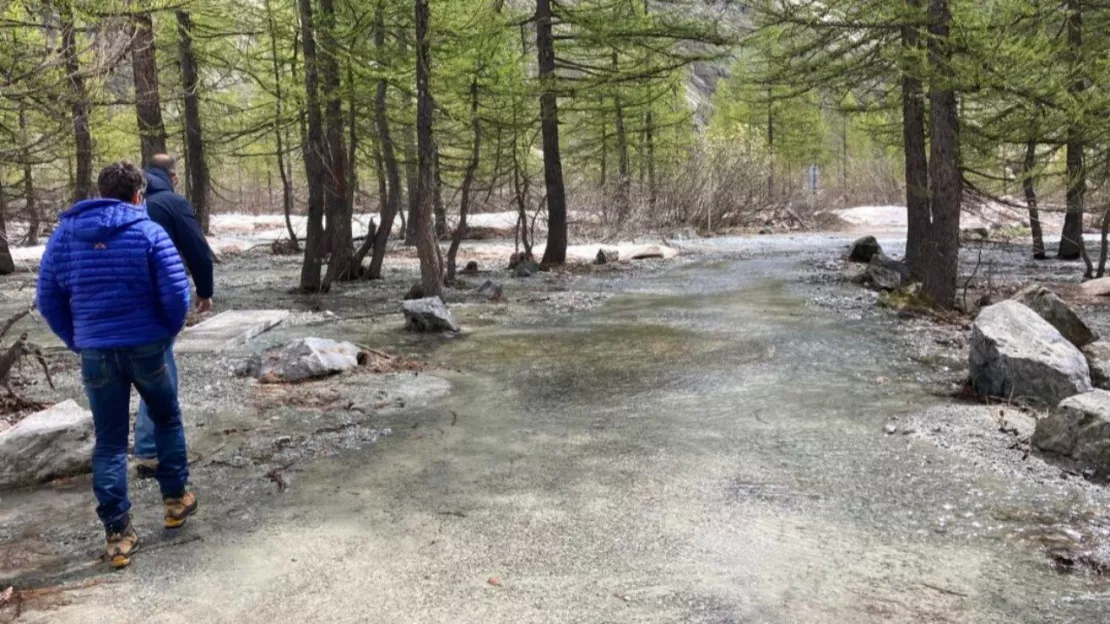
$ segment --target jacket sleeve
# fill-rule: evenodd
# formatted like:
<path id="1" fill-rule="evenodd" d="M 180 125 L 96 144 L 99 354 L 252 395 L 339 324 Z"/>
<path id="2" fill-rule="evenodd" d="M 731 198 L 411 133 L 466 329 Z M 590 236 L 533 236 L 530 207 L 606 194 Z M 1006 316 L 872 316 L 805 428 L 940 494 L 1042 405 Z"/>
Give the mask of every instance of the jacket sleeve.
<path id="1" fill-rule="evenodd" d="M 176 336 L 184 328 L 189 309 L 190 297 L 189 281 L 180 257 L 172 241 L 162 228 L 153 226 L 150 230 L 151 245 L 150 260 L 152 277 L 157 291 L 157 298 L 164 318 L 171 333 Z"/>
<path id="2" fill-rule="evenodd" d="M 183 198 L 176 198 L 180 204 L 174 215 L 174 226 L 175 242 L 196 286 L 197 296 L 203 299 L 212 298 L 214 291 L 214 269 L 212 253 L 192 206 Z"/>
<path id="3" fill-rule="evenodd" d="M 41 260 L 36 297 L 36 306 L 50 328 L 65 344 L 72 351 L 77 351 L 74 341 L 74 332 L 69 293 L 61 284 L 58 278 L 55 256 L 57 244 L 57 233 L 48 243 Z"/>

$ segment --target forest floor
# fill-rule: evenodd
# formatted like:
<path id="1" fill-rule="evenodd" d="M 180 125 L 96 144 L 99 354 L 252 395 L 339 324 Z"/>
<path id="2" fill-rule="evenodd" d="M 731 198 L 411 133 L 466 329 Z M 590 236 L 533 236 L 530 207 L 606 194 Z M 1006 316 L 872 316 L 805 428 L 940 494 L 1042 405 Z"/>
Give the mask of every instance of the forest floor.
<path id="1" fill-rule="evenodd" d="M 183 403 L 201 512 L 180 534 L 162 533 L 154 483 L 133 481 L 136 523 L 147 544 L 128 572 L 109 574 L 98 561 L 102 543 L 87 477 L 0 495 L 0 583 L 22 590 L 20 622 L 367 622 L 830 622 L 1103 622 L 1110 613 L 1108 492 L 1026 453 L 1033 414 L 951 398 L 966 377 L 968 318 L 901 317 L 855 284 L 840 257 L 853 234 L 799 234 L 672 241 L 677 257 L 593 266 L 584 247 L 579 263 L 529 279 L 512 279 L 504 266 L 512 242 L 468 242 L 459 260 L 477 259 L 484 271 L 446 296 L 465 331 L 454 339 L 404 333 L 399 300 L 418 276 L 415 257 L 403 249 L 389 256 L 385 281 L 337 285 L 327 296 L 291 295 L 300 262 L 259 248 L 226 255 L 218 269 L 219 309 L 293 309 L 291 320 L 230 354 L 179 356 Z M 261 386 L 231 373 L 253 351 L 307 335 L 350 340 L 401 356 L 394 365 L 296 386 Z M 972 301 L 990 290 L 996 301 L 1030 281 L 1045 282 L 1074 304 L 1095 329 L 1110 337 L 1109 306 L 1080 297 L 1075 263 L 1033 262 L 1021 243 L 967 245 L 962 264 Z M 58 390 L 36 383 L 20 390 L 45 402 L 82 397 L 75 359 L 54 349 L 49 356 Z M 0 285 L 0 316 L 30 302 L 33 275 L 17 275 Z M 469 293 L 487 278 L 504 285 L 506 301 L 493 304 Z M 896 233 L 879 238 L 890 255 L 901 255 Z M 27 319 L 25 330 L 49 345 L 45 330 Z M 14 603 L 0 609 L 0 622 L 14 614 Z"/>

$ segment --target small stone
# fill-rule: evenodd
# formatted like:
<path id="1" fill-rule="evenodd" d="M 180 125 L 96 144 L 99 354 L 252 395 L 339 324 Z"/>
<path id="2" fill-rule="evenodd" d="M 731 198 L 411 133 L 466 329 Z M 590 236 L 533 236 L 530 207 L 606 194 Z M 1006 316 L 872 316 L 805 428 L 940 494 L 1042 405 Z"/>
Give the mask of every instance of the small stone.
<path id="1" fill-rule="evenodd" d="M 473 292 L 478 296 L 486 299 L 490 301 L 502 301 L 504 298 L 503 287 L 489 280 L 488 280 Z"/>
<path id="2" fill-rule="evenodd" d="M 517 265 L 513 271 L 514 278 L 529 278 L 539 273 L 541 268 L 540 265 L 533 260 L 525 260 Z"/>
<path id="3" fill-rule="evenodd" d="M 898 431 L 898 426 L 893 423 L 887 423 L 884 427 L 884 432 L 888 435 L 895 435 Z"/>
<path id="4" fill-rule="evenodd" d="M 462 271 L 462 274 L 467 275 L 477 275 L 479 272 L 479 264 L 475 261 L 469 261 L 466 265 Z"/>
<path id="5" fill-rule="evenodd" d="M 403 303 L 403 311 L 406 321 L 406 330 L 420 332 L 447 332 L 458 333 L 460 329 L 453 316 L 439 296 L 415 300 L 407 301 Z"/>
<path id="6" fill-rule="evenodd" d="M 423 288 L 421 284 L 414 284 L 409 290 L 405 296 L 404 295 L 404 300 L 408 301 L 422 299 L 424 298 L 424 293 Z"/>
<path id="7" fill-rule="evenodd" d="M 618 261 L 620 257 L 619 250 L 615 249 L 607 249 L 601 248 L 598 252 L 594 262 L 597 265 L 603 265 Z"/>
<path id="8" fill-rule="evenodd" d="M 882 249 L 875 236 L 865 236 L 853 242 L 848 253 L 848 258 L 850 262 L 869 263 L 875 255 L 883 253 Z"/>

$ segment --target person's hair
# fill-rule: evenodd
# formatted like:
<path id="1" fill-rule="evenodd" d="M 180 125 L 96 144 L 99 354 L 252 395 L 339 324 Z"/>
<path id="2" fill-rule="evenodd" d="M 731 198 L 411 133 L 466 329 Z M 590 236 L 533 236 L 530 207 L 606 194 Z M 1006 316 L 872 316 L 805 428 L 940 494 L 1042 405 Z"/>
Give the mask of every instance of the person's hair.
<path id="1" fill-rule="evenodd" d="M 100 173 L 97 181 L 100 197 L 119 200 L 125 202 L 131 202 L 137 194 L 145 189 L 146 182 L 141 170 L 128 161 L 122 161 L 106 166 Z"/>
<path id="2" fill-rule="evenodd" d="M 160 169 L 171 174 L 176 173 L 176 160 L 172 155 L 161 153 L 151 157 L 147 164 L 148 167 Z"/>

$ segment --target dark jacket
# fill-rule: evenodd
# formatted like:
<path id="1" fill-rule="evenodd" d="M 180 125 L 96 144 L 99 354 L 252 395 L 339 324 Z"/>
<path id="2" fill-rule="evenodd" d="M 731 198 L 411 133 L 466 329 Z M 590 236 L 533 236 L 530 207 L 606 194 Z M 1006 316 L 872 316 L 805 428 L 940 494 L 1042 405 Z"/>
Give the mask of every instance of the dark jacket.
<path id="1" fill-rule="evenodd" d="M 60 223 L 47 245 L 41 262 L 37 296 L 38 309 L 51 328 L 71 350 L 123 348 L 167 341 L 183 330 L 189 308 L 189 280 L 175 246 L 164 230 L 152 221 L 140 207 L 112 199 L 95 199 L 80 202 L 60 216 Z"/>
<path id="2" fill-rule="evenodd" d="M 144 170 L 147 179 L 146 203 L 149 216 L 156 223 L 164 228 L 179 252 L 194 281 L 198 298 L 207 299 L 213 296 L 214 286 L 212 253 L 193 208 L 185 198 L 175 193 L 167 172 L 157 168 L 148 168 Z"/>

